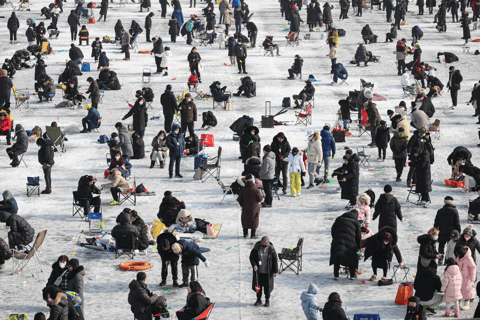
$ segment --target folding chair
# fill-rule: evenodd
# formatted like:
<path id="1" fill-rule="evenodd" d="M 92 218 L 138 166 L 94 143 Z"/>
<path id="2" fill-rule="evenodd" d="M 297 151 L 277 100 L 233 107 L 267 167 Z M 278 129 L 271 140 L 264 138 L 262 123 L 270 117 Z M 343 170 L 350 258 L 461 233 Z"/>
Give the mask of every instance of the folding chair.
<path id="1" fill-rule="evenodd" d="M 274 57 L 273 47 L 269 47 L 265 49 L 264 47 L 264 56 L 269 56 Z"/>
<path id="2" fill-rule="evenodd" d="M 372 89 L 374 88 L 374 84 L 369 82 L 367 82 L 363 79 L 360 79 L 360 91 L 361 91 L 368 88 L 372 88 Z"/>
<path id="3" fill-rule="evenodd" d="M 213 177 L 218 181 L 216 182 L 220 182 L 221 163 L 221 159 L 222 147 L 218 147 L 218 153 L 216 157 L 207 159 L 205 163 L 199 165 L 203 172 L 202 177 L 202 183 L 209 179 L 207 178 Z"/>
<path id="4" fill-rule="evenodd" d="M 415 187 L 416 187 L 415 184 L 411 184 L 411 186 L 409 190 L 408 189 L 408 194 L 406 200 L 406 201 L 416 205 L 420 202 L 421 198 L 421 194 L 416 192 Z M 417 196 L 417 200 L 411 200 L 410 197 L 411 195 L 416 196 Z"/>
<path id="5" fill-rule="evenodd" d="M 97 127 L 92 129 L 91 131 L 98 133 L 100 132 L 99 129 L 101 125 L 102 118 L 99 118 L 98 121 L 98 125 Z"/>
<path id="6" fill-rule="evenodd" d="M 105 91 L 103 90 L 99 90 L 99 103 L 103 103 L 103 99 Z"/>
<path id="7" fill-rule="evenodd" d="M 98 213 L 93 212 L 89 212 L 88 214 L 89 226 L 89 232 L 92 233 L 102 233 L 103 231 L 103 221 L 102 212 L 96 212 Z"/>
<path id="8" fill-rule="evenodd" d="M 17 109 L 21 109 L 23 106 L 26 110 L 27 109 L 29 108 L 29 104 L 30 96 L 28 92 L 22 92 L 14 88 L 13 90 L 15 98 L 15 106 Z"/>
<path id="9" fill-rule="evenodd" d="M 300 73 L 294 73 L 294 79 L 298 79 L 302 80 L 302 72 L 298 72 Z"/>
<path id="10" fill-rule="evenodd" d="M 179 111 L 176 110 L 174 116 L 173 120 L 173 124 L 176 124 L 181 125 L 181 116 L 179 112 Z"/>
<path id="11" fill-rule="evenodd" d="M 49 140 L 53 142 L 55 148 L 59 148 L 61 152 L 66 152 L 66 148 L 64 144 L 64 142 L 65 136 L 60 127 L 52 127 L 46 126 L 46 134 Z"/>
<path id="12" fill-rule="evenodd" d="M 215 302 L 213 302 L 207 309 L 198 316 L 192 319 L 193 320 L 207 320 L 209 317 L 215 304 Z"/>
<path id="13" fill-rule="evenodd" d="M 142 74 L 142 82 L 145 83 L 149 83 L 150 81 L 150 80 L 152 73 L 150 68 L 144 68 Z"/>
<path id="14" fill-rule="evenodd" d="M 218 182 L 222 190 L 223 194 L 223 196 L 220 204 L 222 204 L 227 194 L 232 194 L 235 200 L 237 199 L 237 197 L 233 192 L 231 185 L 226 185 L 221 181 Z"/>
<path id="15" fill-rule="evenodd" d="M 119 205 L 121 205 L 125 202 L 127 201 L 136 206 L 136 197 L 137 195 L 135 190 L 136 186 L 136 178 L 134 178 L 134 180 L 133 187 L 126 193 L 120 193 L 120 198 Z"/>
<path id="16" fill-rule="evenodd" d="M 441 136 L 440 127 L 441 120 L 440 119 L 436 119 L 431 126 L 430 125 L 429 131 L 431 134 L 431 138 L 435 138 L 438 140 L 440 140 Z"/>
<path id="17" fill-rule="evenodd" d="M 118 234 L 116 239 L 115 237 L 116 244 L 115 249 L 115 259 L 118 259 L 120 256 L 125 255 L 131 259 L 133 260 L 135 257 L 135 243 L 136 239 L 134 234 L 132 233 L 126 233 L 124 234 Z"/>
<path id="18" fill-rule="evenodd" d="M 360 165 L 366 166 L 364 167 L 370 166 L 369 160 L 371 156 L 372 155 L 367 155 L 365 151 L 365 147 L 361 147 L 362 149 L 362 151 L 361 152 L 357 146 L 357 153 L 360 158 L 359 166 Z"/>
<path id="19" fill-rule="evenodd" d="M 32 247 L 27 244 L 28 253 L 19 251 L 15 249 L 12 249 L 13 253 L 13 260 L 12 258 L 13 266 L 13 270 L 12 275 L 23 270 L 26 266 L 29 270 L 33 277 L 35 276 L 35 272 L 38 267 L 42 273 L 43 271 L 40 262 L 39 258 L 40 252 L 41 247 L 46 236 L 47 230 L 39 232 L 36 238 Z M 33 272 L 28 263 L 33 259 L 35 265 Z"/>
<path id="20" fill-rule="evenodd" d="M 403 98 L 404 98 L 408 97 L 412 99 L 415 95 L 416 97 L 415 89 L 416 91 L 416 86 L 412 85 L 410 86 L 408 86 L 402 87 L 403 93 Z"/>
<path id="21" fill-rule="evenodd" d="M 224 110 L 226 109 L 226 105 L 227 101 L 226 100 L 224 101 L 216 101 L 215 98 L 212 99 L 213 103 L 213 107 L 214 111 L 216 109 L 224 109 Z"/>
<path id="22" fill-rule="evenodd" d="M 366 133 L 369 135 L 370 135 L 370 124 L 368 121 L 368 114 L 366 110 L 361 110 L 361 121 L 358 125 L 359 133 L 359 137 Z"/>
<path id="23" fill-rule="evenodd" d="M 27 191 L 27 197 L 29 197 L 35 193 L 37 193 L 38 196 L 40 196 L 40 188 L 39 177 L 27 177 L 27 181 L 26 185 Z"/>
<path id="24" fill-rule="evenodd" d="M 23 159 L 23 158 L 25 154 L 26 153 L 24 153 L 20 155 L 19 158 L 19 162 L 24 164 L 27 169 L 28 167 L 24 160 Z M 20 166 L 17 166 L 18 169 Z"/>
<path id="25" fill-rule="evenodd" d="M 345 81 L 348 79 L 344 79 L 339 77 L 338 79 L 341 80 L 340 84 L 338 85 L 346 84 L 347 85 L 349 84 Z"/>
<path id="26" fill-rule="evenodd" d="M 295 112 L 296 120 L 296 124 L 294 125 L 301 124 L 302 124 L 306 126 L 309 124 L 311 125 L 312 123 L 312 105 L 310 104 L 307 105 L 309 106 L 301 108 L 301 111 L 293 111 Z"/>
<path id="27" fill-rule="evenodd" d="M 40 54 L 45 56 L 50 54 L 50 52 L 48 52 L 49 44 L 50 44 L 49 41 L 43 41 L 42 44 L 42 48 Z"/>
<path id="28" fill-rule="evenodd" d="M 302 250 L 303 246 L 304 238 L 300 238 L 298 241 L 297 246 L 291 250 L 290 248 L 283 248 L 280 254 L 277 255 L 281 263 L 279 273 L 280 274 L 288 269 L 292 271 L 299 276 L 299 272 L 302 271 L 302 255 L 303 257 Z"/>
<path id="29" fill-rule="evenodd" d="M 83 219 L 88 216 L 88 214 L 92 211 L 93 211 L 94 206 L 90 204 L 89 211 L 87 212 L 83 212 L 85 211 L 81 201 L 84 199 L 80 199 L 78 196 L 78 192 L 73 190 L 72 195 L 73 193 L 72 210 L 72 216 L 74 216 L 78 214 L 81 219 Z"/>

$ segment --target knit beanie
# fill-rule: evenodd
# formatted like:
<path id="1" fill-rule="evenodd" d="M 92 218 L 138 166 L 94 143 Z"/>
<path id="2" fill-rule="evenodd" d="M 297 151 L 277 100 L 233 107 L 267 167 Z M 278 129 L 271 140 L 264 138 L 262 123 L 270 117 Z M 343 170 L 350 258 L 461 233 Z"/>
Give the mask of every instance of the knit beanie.
<path id="1" fill-rule="evenodd" d="M 71 259 L 70 261 L 69 259 L 68 266 L 72 266 L 73 268 L 74 269 L 75 269 L 80 266 L 79 260 L 77 259 Z"/>
<path id="2" fill-rule="evenodd" d="M 263 150 L 267 152 L 267 153 L 271 152 L 271 146 L 269 145 L 265 145 L 263 148 Z"/>
<path id="3" fill-rule="evenodd" d="M 459 238 L 459 232 L 457 230 L 453 230 L 450 235 L 450 239 L 455 240 Z"/>
<path id="4" fill-rule="evenodd" d="M 251 174 L 250 173 L 247 177 L 247 181 L 255 182 L 255 179 L 253 175 Z"/>
<path id="5" fill-rule="evenodd" d="M 449 196 L 446 196 L 444 199 L 444 203 L 447 204 L 448 204 L 452 205 L 453 203 L 453 199 L 454 201 L 453 197 Z"/>
<path id="6" fill-rule="evenodd" d="M 172 192 L 170 191 L 165 191 L 164 194 L 165 197 L 169 197 L 172 196 Z"/>
<path id="7" fill-rule="evenodd" d="M 473 236 L 473 225 L 471 224 L 469 225 L 464 229 L 462 234 L 464 235 L 468 235 L 467 234 L 471 236 Z"/>
<path id="8" fill-rule="evenodd" d="M 392 188 L 391 185 L 388 184 L 384 186 L 384 192 L 387 193 L 388 193 L 392 192 Z"/>

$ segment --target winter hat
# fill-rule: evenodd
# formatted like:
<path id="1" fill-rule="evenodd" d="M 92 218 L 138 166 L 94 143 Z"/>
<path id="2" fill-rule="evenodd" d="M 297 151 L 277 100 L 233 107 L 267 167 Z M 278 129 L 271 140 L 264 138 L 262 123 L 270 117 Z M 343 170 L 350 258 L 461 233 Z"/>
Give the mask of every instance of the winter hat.
<path id="1" fill-rule="evenodd" d="M 137 89 L 136 94 L 141 95 L 142 95 L 142 91 L 140 90 L 138 90 Z"/>
<path id="2" fill-rule="evenodd" d="M 292 154 L 298 154 L 299 153 L 299 149 L 296 147 L 295 146 L 292 150 Z"/>
<path id="3" fill-rule="evenodd" d="M 399 106 L 400 106 L 406 109 L 406 102 L 402 100 L 399 104 Z"/>
<path id="4" fill-rule="evenodd" d="M 388 110 L 387 111 L 387 115 L 391 116 L 392 115 L 393 116 L 394 115 L 394 111 L 390 109 Z"/>
<path id="5" fill-rule="evenodd" d="M 425 136 L 428 131 L 425 127 L 422 127 L 421 129 L 420 127 L 419 134 L 418 134 L 420 138 L 421 136 L 421 138 Z"/>
<path id="6" fill-rule="evenodd" d="M 247 177 L 247 181 L 255 182 L 255 179 L 253 175 L 251 174 L 250 173 Z"/>
<path id="7" fill-rule="evenodd" d="M 179 243 L 174 243 L 171 247 L 173 252 L 178 255 L 181 253 L 181 247 Z"/>
<path id="8" fill-rule="evenodd" d="M 97 41 L 101 39 L 98 37 L 95 38 L 96 42 Z"/>
<path id="9" fill-rule="evenodd" d="M 87 104 L 85 110 L 87 110 L 91 109 L 92 105 L 91 107 L 91 104 Z"/>
<path id="10" fill-rule="evenodd" d="M 471 236 L 473 236 L 473 225 L 471 224 L 469 225 L 464 229 L 462 233 L 463 235 L 467 235 L 467 234 Z"/>
<path id="11" fill-rule="evenodd" d="M 367 99 L 369 99 L 373 98 L 373 94 L 371 90 L 365 90 L 364 94 Z"/>
<path id="12" fill-rule="evenodd" d="M 172 196 L 172 192 L 170 191 L 165 191 L 164 194 L 165 197 L 171 197 Z"/>
<path id="13" fill-rule="evenodd" d="M 307 134 L 308 137 L 314 134 L 314 131 L 313 130 L 309 130 L 308 129 Z"/>
<path id="14" fill-rule="evenodd" d="M 280 138 L 285 139 L 285 136 L 283 132 L 279 132 L 277 135 L 277 138 Z"/>
<path id="15" fill-rule="evenodd" d="M 1 75 L 3 76 L 7 76 L 8 75 L 8 71 L 4 69 L 1 70 Z"/>
<path id="16" fill-rule="evenodd" d="M 87 80 L 87 82 L 92 82 L 95 80 L 91 77 L 88 77 Z"/>
<path id="17" fill-rule="evenodd" d="M 271 152 L 271 146 L 269 145 L 265 145 L 263 148 L 263 150 L 267 152 L 267 153 Z"/>
<path id="18" fill-rule="evenodd" d="M 296 9 L 295 10 L 298 8 L 296 7 L 298 6 L 294 5 L 293 4 L 292 9 Z"/>
<path id="19" fill-rule="evenodd" d="M 387 125 L 386 124 L 386 123 L 383 119 L 381 122 L 380 120 L 380 125 L 383 126 Z"/>
<path id="20" fill-rule="evenodd" d="M 453 230 L 450 235 L 450 239 L 455 240 L 459 238 L 459 232 L 457 230 Z"/>
<path id="21" fill-rule="evenodd" d="M 453 203 L 453 199 L 454 201 L 453 197 L 449 196 L 446 196 L 444 199 L 444 203 L 447 204 L 448 204 L 452 205 Z"/>
<path id="22" fill-rule="evenodd" d="M 384 186 L 384 192 L 387 193 L 388 193 L 392 192 L 392 188 L 391 185 L 388 184 Z"/>
<path id="23" fill-rule="evenodd" d="M 104 173 L 104 179 L 107 179 L 107 177 L 110 173 L 112 171 L 108 170 L 105 170 Z"/>
<path id="24" fill-rule="evenodd" d="M 169 51 L 170 49 L 170 47 L 166 46 L 164 49 L 164 51 Z"/>
<path id="25" fill-rule="evenodd" d="M 78 259 L 71 259 L 70 261 L 69 259 L 68 266 L 72 266 L 73 268 L 74 269 L 80 266 L 80 264 Z"/>

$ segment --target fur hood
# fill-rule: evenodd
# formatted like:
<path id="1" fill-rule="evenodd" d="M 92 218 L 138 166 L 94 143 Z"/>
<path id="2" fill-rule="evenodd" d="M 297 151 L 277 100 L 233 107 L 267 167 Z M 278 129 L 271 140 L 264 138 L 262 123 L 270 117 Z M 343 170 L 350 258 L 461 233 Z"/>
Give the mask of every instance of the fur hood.
<path id="1" fill-rule="evenodd" d="M 250 157 L 250 158 L 246 160 L 246 165 L 250 164 L 250 163 L 255 165 L 262 164 L 262 159 L 258 157 Z"/>
<path id="2" fill-rule="evenodd" d="M 362 193 L 362 195 L 361 193 L 357 199 L 357 201 L 359 204 L 361 200 L 364 199 L 366 200 L 366 204 L 369 206 L 371 202 L 371 200 L 367 193 Z"/>

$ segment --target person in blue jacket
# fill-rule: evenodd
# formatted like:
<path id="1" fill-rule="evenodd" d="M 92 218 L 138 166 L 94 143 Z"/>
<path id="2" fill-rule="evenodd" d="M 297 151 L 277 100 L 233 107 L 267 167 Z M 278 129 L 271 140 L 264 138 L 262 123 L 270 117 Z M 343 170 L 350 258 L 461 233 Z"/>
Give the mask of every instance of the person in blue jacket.
<path id="1" fill-rule="evenodd" d="M 190 241 L 184 240 L 180 240 L 171 246 L 174 253 L 178 255 L 181 254 L 182 258 L 182 271 L 183 283 L 178 287 L 188 287 L 188 279 L 190 271 L 191 273 L 191 281 L 196 281 L 196 267 L 199 263 L 199 258 L 203 261 L 206 267 L 208 267 L 209 263 L 205 257 L 201 254 L 199 246 L 195 243 Z"/>
<path id="2" fill-rule="evenodd" d="M 0 211 L 4 211 L 8 212 L 12 214 L 17 214 L 18 210 L 18 206 L 16 201 L 12 194 L 9 190 L 5 190 L 2 195 L 4 200 L 0 202 Z"/>
<path id="3" fill-rule="evenodd" d="M 92 108 L 91 104 L 88 104 L 84 110 L 88 110 L 88 115 L 84 118 L 82 120 L 83 129 L 80 133 L 87 133 L 94 129 L 98 128 L 100 125 L 100 121 L 99 123 L 100 116 L 99 112 L 96 108 Z"/>
<path id="4" fill-rule="evenodd" d="M 320 319 L 321 313 L 322 308 L 320 306 L 316 296 L 319 292 L 318 288 L 315 284 L 311 283 L 307 291 L 302 292 L 300 299 L 302 301 L 301 304 L 307 320 L 316 320 Z"/>
<path id="5" fill-rule="evenodd" d="M 320 134 L 322 138 L 323 162 L 325 167 L 324 176 L 324 180 L 326 183 L 328 179 L 329 167 L 331 161 L 334 157 L 336 151 L 335 142 L 332 136 L 330 131 L 330 127 L 326 124 L 321 131 Z M 317 173 L 319 176 L 320 172 L 321 166 L 317 166 Z"/>
<path id="6" fill-rule="evenodd" d="M 180 34 L 181 27 L 182 27 L 184 23 L 184 19 L 183 14 L 180 8 L 175 8 L 175 9 L 172 14 L 171 18 L 172 20 L 175 16 L 176 21 L 177 19 L 178 25 L 177 32 L 177 36 L 181 35 Z"/>
<path id="7" fill-rule="evenodd" d="M 345 80 L 348 78 L 348 73 L 343 64 L 339 63 L 337 63 L 334 70 L 333 80 L 332 85 L 336 85 L 338 81 L 339 78 Z"/>
<path id="8" fill-rule="evenodd" d="M 172 126 L 172 132 L 168 135 L 166 140 L 166 144 L 169 149 L 170 158 L 169 169 L 169 178 L 172 179 L 173 177 L 173 168 L 175 163 L 175 177 L 182 178 L 184 177 L 180 173 L 180 166 L 181 158 L 183 154 L 185 141 L 184 136 L 181 132 L 180 127 L 177 123 Z"/>

